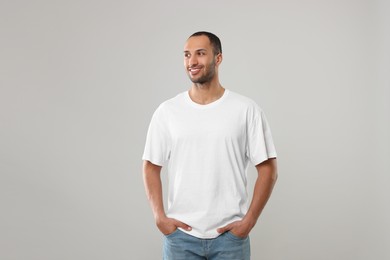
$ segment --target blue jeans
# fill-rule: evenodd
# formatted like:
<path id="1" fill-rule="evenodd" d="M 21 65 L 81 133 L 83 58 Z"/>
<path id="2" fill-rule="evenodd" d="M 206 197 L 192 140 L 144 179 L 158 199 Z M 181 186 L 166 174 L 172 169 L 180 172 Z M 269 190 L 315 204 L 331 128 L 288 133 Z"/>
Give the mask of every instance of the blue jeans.
<path id="1" fill-rule="evenodd" d="M 245 238 L 240 238 L 229 232 L 225 232 L 216 238 L 212 239 L 202 239 L 186 234 L 178 229 L 171 234 L 164 236 L 163 247 L 163 260 L 250 260 L 250 242 L 249 237 Z"/>

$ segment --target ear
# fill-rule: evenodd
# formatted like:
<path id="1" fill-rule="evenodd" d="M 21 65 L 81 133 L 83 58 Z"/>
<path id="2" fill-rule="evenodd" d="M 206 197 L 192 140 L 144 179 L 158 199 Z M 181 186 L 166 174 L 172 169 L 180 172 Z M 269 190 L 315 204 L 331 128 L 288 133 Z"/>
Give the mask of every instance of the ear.
<path id="1" fill-rule="evenodd" d="M 218 53 L 220 54 L 217 54 L 215 58 L 216 60 L 216 64 L 219 65 L 220 65 L 223 59 L 223 57 L 222 53 Z"/>

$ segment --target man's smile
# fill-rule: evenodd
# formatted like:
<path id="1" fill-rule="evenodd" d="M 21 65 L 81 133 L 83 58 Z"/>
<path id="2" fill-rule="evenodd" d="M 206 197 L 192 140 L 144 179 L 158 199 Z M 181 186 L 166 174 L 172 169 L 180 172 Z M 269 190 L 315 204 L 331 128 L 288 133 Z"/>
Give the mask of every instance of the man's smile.
<path id="1" fill-rule="evenodd" d="M 196 75 L 201 71 L 202 67 L 193 67 L 188 69 L 189 73 L 193 76 Z"/>

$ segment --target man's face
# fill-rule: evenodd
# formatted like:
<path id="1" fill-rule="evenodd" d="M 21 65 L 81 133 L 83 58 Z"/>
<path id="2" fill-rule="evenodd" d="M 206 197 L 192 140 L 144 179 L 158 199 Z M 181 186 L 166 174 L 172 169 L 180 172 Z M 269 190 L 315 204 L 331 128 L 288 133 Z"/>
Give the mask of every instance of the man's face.
<path id="1" fill-rule="evenodd" d="M 215 74 L 217 66 L 216 59 L 217 56 L 214 55 L 213 49 L 207 36 L 202 35 L 198 36 L 190 37 L 187 41 L 184 47 L 184 64 L 187 74 L 192 82 L 195 83 L 203 84 L 211 81 Z"/>

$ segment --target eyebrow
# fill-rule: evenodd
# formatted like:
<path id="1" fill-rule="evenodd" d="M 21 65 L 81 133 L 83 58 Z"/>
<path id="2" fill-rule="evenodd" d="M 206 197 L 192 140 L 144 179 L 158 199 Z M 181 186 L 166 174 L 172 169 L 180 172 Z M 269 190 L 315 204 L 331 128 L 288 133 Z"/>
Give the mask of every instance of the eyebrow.
<path id="1" fill-rule="evenodd" d="M 196 50 L 195 51 L 195 52 L 202 51 L 206 51 L 207 53 L 207 49 L 198 49 Z M 185 50 L 184 53 L 188 53 L 191 51 Z"/>

